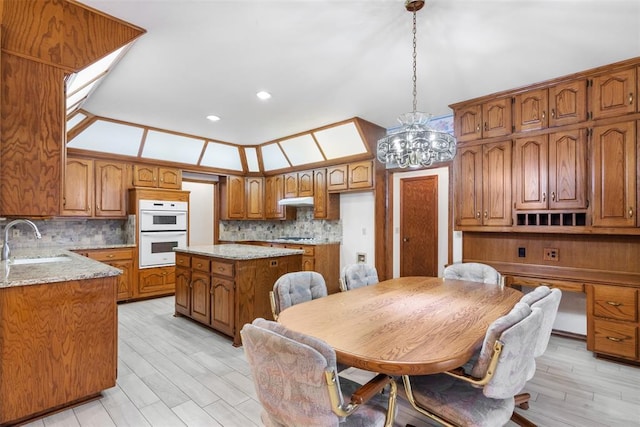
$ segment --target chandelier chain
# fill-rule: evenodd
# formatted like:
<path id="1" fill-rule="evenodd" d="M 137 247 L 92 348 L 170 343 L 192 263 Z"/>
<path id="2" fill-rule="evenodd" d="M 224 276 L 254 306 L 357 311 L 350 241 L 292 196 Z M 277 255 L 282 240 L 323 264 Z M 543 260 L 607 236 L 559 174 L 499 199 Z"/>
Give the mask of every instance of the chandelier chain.
<path id="1" fill-rule="evenodd" d="M 413 112 L 416 113 L 417 109 L 417 79 L 416 75 L 417 65 L 417 52 L 416 23 L 416 12 L 414 9 L 413 14 L 413 27 L 412 31 L 413 35 L 413 52 L 412 56 L 413 60 L 413 93 Z"/>

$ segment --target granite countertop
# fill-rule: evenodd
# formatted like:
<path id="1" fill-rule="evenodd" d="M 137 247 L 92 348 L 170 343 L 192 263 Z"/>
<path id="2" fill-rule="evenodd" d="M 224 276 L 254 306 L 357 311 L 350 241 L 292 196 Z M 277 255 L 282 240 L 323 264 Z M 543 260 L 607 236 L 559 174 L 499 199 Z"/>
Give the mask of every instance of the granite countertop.
<path id="1" fill-rule="evenodd" d="M 304 238 L 300 239 L 282 238 L 277 238 L 273 239 L 261 239 L 241 240 L 235 241 L 227 240 L 238 244 L 242 244 L 245 242 L 262 242 L 273 243 L 303 245 L 319 245 L 338 244 L 342 243 L 338 240 L 331 240 L 324 238 Z"/>
<path id="2" fill-rule="evenodd" d="M 174 248 L 174 251 L 206 256 L 211 257 L 238 260 L 243 260 L 276 257 L 303 254 L 305 250 L 299 249 L 295 249 L 275 248 L 259 246 L 238 244 L 221 244 L 219 245 L 209 245 L 189 246 L 184 248 L 180 247 Z"/>
<path id="3" fill-rule="evenodd" d="M 41 248 L 37 249 L 17 248 L 12 250 L 10 261 L 0 261 L 0 288 L 41 284 L 115 276 L 122 274 L 121 270 L 63 249 L 55 248 Z M 65 261 L 17 264 L 15 260 L 24 260 L 45 259 L 61 257 Z"/>

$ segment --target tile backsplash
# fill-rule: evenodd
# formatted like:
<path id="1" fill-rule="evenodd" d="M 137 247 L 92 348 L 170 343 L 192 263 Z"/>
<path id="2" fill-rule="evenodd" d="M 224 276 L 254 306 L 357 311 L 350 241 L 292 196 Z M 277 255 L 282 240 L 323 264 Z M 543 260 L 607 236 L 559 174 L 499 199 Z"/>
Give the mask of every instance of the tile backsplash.
<path id="1" fill-rule="evenodd" d="M 42 235 L 42 239 L 35 239 L 31 227 L 25 224 L 18 224 L 9 231 L 9 243 L 12 248 L 64 246 L 79 247 L 95 247 L 135 243 L 135 215 L 130 215 L 127 220 L 113 219 L 62 219 L 32 220 Z M 4 239 L 4 228 L 11 220 L 0 221 L 0 241 Z"/>
<path id="2" fill-rule="evenodd" d="M 313 218 L 313 207 L 297 207 L 297 220 L 279 221 L 220 221 L 219 240 L 235 241 L 240 240 L 271 240 L 283 237 L 311 237 L 317 240 L 337 242 L 341 242 L 342 238 L 342 224 L 341 220 L 318 220 Z"/>

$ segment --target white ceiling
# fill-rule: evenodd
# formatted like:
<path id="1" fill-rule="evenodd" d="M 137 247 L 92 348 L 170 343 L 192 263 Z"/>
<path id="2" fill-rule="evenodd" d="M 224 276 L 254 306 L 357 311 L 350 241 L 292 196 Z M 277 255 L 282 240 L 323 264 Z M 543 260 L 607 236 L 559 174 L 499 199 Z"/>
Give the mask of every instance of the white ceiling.
<path id="1" fill-rule="evenodd" d="M 88 5 L 147 30 L 83 105 L 84 109 L 96 115 L 242 145 L 259 144 L 356 116 L 388 128 L 397 125 L 396 117 L 412 109 L 411 64 L 411 14 L 404 9 L 404 0 L 79 0 Z M 640 55 L 640 0 L 428 0 L 418 15 L 418 110 L 440 115 L 450 114 L 451 103 L 525 85 Z M 273 99 L 261 102 L 254 94 L 261 89 L 273 93 Z M 204 118 L 211 113 L 223 118 L 215 124 Z"/>

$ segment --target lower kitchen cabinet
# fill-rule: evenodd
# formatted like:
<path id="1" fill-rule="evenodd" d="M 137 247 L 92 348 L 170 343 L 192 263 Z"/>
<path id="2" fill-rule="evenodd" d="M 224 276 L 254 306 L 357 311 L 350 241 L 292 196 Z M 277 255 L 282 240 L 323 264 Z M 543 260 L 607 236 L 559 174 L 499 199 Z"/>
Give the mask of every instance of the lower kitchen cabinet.
<path id="1" fill-rule="evenodd" d="M 136 287 L 136 280 L 137 276 L 135 271 L 134 261 L 133 248 L 109 248 L 107 249 L 98 249 L 75 251 L 78 253 L 89 258 L 102 262 L 122 270 L 122 275 L 118 276 L 117 295 L 117 300 L 120 301 L 128 300 L 134 296 L 134 290 Z"/>
<path id="2" fill-rule="evenodd" d="M 272 319 L 269 297 L 269 293 L 275 281 L 282 275 L 289 272 L 300 271 L 302 255 L 294 255 L 252 259 L 227 259 L 213 256 L 209 257 L 189 253 L 187 248 L 184 252 L 176 249 L 175 314 L 189 317 L 194 320 L 232 338 L 235 346 L 241 345 L 240 331 L 241 326 L 259 317 Z"/>
<path id="3" fill-rule="evenodd" d="M 175 284 L 176 280 L 175 267 L 172 266 L 168 267 L 159 267 L 140 269 L 138 273 L 138 287 L 136 297 L 142 298 L 154 296 L 169 295 L 173 294 L 175 291 Z"/>
<path id="4" fill-rule="evenodd" d="M 587 349 L 598 354 L 640 362 L 640 344 L 638 335 L 640 328 L 638 289 L 630 287 L 599 285 L 587 285 Z"/>

